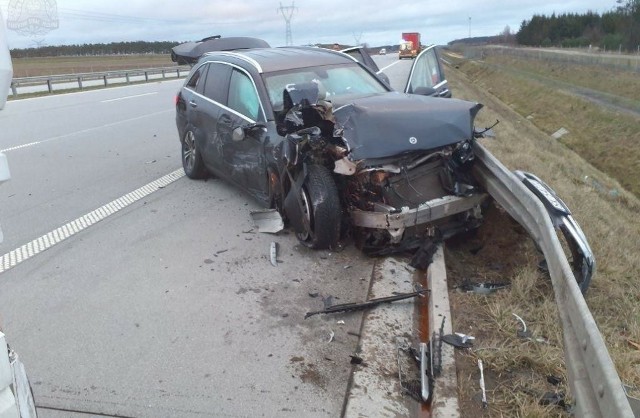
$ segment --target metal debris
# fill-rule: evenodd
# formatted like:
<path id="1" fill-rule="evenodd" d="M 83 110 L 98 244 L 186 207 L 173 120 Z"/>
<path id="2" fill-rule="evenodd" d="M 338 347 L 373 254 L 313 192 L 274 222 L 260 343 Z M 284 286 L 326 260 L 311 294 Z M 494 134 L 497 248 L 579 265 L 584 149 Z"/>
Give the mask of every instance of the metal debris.
<path id="1" fill-rule="evenodd" d="M 494 293 L 498 290 L 503 289 L 509 285 L 509 283 L 494 282 L 476 283 L 466 282 L 461 285 L 460 289 L 466 292 L 472 292 L 478 294 L 486 295 Z"/>
<path id="2" fill-rule="evenodd" d="M 514 313 L 511 314 L 522 324 L 522 330 L 518 330 L 517 332 L 517 336 L 521 338 L 530 338 L 531 336 L 531 332 L 527 330 L 527 326 L 525 322 L 521 317 Z"/>
<path id="3" fill-rule="evenodd" d="M 329 333 L 329 338 L 328 343 L 330 343 L 334 340 L 335 334 L 332 330 Z"/>
<path id="4" fill-rule="evenodd" d="M 487 409 L 488 405 L 486 394 L 485 383 L 484 379 L 483 366 L 482 360 L 478 359 L 478 365 L 480 372 L 480 387 L 482 391 L 482 405 L 483 409 Z"/>
<path id="5" fill-rule="evenodd" d="M 469 348 L 473 346 L 473 342 L 475 339 L 475 337 L 468 335 L 460 333 L 456 333 L 454 334 L 450 334 L 442 336 L 442 341 L 443 341 L 457 348 Z"/>
<path id="6" fill-rule="evenodd" d="M 264 233 L 276 233 L 284 229 L 284 222 L 279 212 L 275 209 L 271 209 L 269 210 L 251 211 L 250 215 L 258 231 Z"/>
<path id="7" fill-rule="evenodd" d="M 275 242 L 271 242 L 270 247 L 270 260 L 271 264 L 275 267 L 277 267 L 277 256 L 278 244 Z"/>
<path id="8" fill-rule="evenodd" d="M 427 289 L 421 289 L 417 291 L 409 293 L 400 293 L 393 296 L 373 299 L 359 303 L 348 303 L 330 306 L 320 311 L 313 311 L 305 313 L 305 319 L 318 314 L 324 314 L 342 312 L 349 312 L 368 309 L 385 303 L 389 303 L 419 296 L 430 291 Z"/>

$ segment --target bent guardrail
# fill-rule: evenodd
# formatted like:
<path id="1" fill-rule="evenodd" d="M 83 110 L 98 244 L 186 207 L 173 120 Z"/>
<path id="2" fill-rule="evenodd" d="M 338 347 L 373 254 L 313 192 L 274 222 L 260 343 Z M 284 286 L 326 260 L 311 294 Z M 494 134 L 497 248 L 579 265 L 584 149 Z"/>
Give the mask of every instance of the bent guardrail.
<path id="1" fill-rule="evenodd" d="M 477 178 L 482 185 L 505 210 L 528 231 L 544 254 L 550 273 L 563 332 L 565 360 L 569 377 L 569 384 L 576 401 L 575 415 L 581 417 L 634 417 L 633 412 L 621 382 L 603 339 L 581 293 L 575 278 L 547 211 L 541 201 L 512 173 L 479 143 L 474 143 L 477 160 L 474 170 Z"/>
<path id="2" fill-rule="evenodd" d="M 116 84 L 127 84 L 133 82 L 144 82 L 155 81 L 170 78 L 179 78 L 186 75 L 190 71 L 190 66 L 174 66 L 168 67 L 122 70 L 99 72 L 56 75 L 14 78 L 11 83 L 11 94 L 15 98 L 22 94 L 45 92 L 50 94 L 56 91 L 75 89 L 83 89 L 87 87 L 105 86 Z"/>

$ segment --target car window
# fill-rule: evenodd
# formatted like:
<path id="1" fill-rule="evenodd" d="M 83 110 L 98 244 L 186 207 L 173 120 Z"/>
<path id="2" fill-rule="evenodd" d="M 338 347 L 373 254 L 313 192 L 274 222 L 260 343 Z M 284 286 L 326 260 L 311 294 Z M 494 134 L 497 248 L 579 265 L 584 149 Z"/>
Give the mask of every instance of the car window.
<path id="1" fill-rule="evenodd" d="M 186 86 L 190 88 L 199 92 L 203 92 L 202 91 L 203 82 L 200 81 L 205 79 L 202 76 L 206 70 L 207 65 L 203 65 L 198 68 L 192 75 L 187 82 Z"/>
<path id="2" fill-rule="evenodd" d="M 433 87 L 442 81 L 440 71 L 437 60 L 435 49 L 431 49 L 423 54 L 416 62 L 410 79 L 409 92 L 413 92 L 420 87 Z"/>
<path id="3" fill-rule="evenodd" d="M 228 99 L 228 107 L 255 121 L 258 119 L 260 104 L 258 96 L 254 86 L 250 78 L 243 72 L 234 69 L 232 72 L 229 86 Z"/>
<path id="4" fill-rule="evenodd" d="M 287 85 L 305 82 L 315 82 L 319 84 L 321 92 L 326 93 L 326 99 L 330 100 L 344 96 L 373 94 L 388 91 L 386 87 L 377 79 L 357 64 L 357 63 L 313 67 L 309 67 L 266 74 L 264 77 L 270 100 L 275 111 L 282 110 L 283 104 L 283 91 Z"/>
<path id="5" fill-rule="evenodd" d="M 228 91 L 227 86 L 231 69 L 229 65 L 218 63 L 210 63 L 207 73 L 206 80 L 204 87 L 204 94 L 206 97 L 219 103 L 226 103 L 227 98 L 226 96 Z"/>

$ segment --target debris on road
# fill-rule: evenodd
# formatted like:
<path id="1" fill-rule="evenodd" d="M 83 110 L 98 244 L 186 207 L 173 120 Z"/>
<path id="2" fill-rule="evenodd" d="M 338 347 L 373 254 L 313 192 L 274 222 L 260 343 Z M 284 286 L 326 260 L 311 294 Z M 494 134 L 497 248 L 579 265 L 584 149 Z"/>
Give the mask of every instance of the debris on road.
<path id="1" fill-rule="evenodd" d="M 271 242 L 270 247 L 270 261 L 272 265 L 272 266 L 277 267 L 277 256 L 278 244 L 275 242 Z"/>
<path id="2" fill-rule="evenodd" d="M 508 283 L 494 282 L 474 283 L 470 282 L 465 282 L 458 288 L 463 291 L 468 292 L 472 292 L 477 294 L 488 295 L 493 293 L 510 285 Z"/>
<path id="3" fill-rule="evenodd" d="M 279 212 L 275 209 L 266 210 L 252 211 L 251 210 L 250 214 L 255 226 L 259 232 L 264 233 L 275 233 L 279 232 L 284 229 L 284 222 Z"/>
<path id="4" fill-rule="evenodd" d="M 351 360 L 350 363 L 354 365 L 358 365 L 365 364 L 363 361 L 363 359 L 357 355 L 353 354 L 355 355 L 350 355 Z"/>
<path id="5" fill-rule="evenodd" d="M 531 336 L 531 332 L 527 330 L 527 326 L 525 322 L 521 317 L 514 313 L 511 314 L 522 324 L 522 330 L 518 330 L 517 332 L 517 336 L 521 338 L 530 338 Z"/>
<path id="6" fill-rule="evenodd" d="M 318 314 L 325 314 L 343 312 L 349 312 L 368 309 L 385 303 L 389 303 L 419 296 L 430 291 L 427 289 L 421 289 L 414 292 L 397 294 L 393 296 L 373 299 L 359 303 L 352 303 L 354 302 L 325 307 L 325 309 L 318 311 L 313 311 L 305 313 L 305 319 Z"/>
<path id="7" fill-rule="evenodd" d="M 334 331 L 331 330 L 329 334 L 329 338 L 328 343 L 331 343 L 334 339 L 335 335 Z"/>

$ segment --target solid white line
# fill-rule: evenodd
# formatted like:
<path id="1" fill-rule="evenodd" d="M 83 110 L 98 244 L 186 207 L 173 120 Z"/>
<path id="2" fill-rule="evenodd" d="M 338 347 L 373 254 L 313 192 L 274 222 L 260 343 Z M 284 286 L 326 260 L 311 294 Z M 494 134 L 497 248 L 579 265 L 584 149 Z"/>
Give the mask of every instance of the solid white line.
<path id="1" fill-rule="evenodd" d="M 106 103 L 124 100 L 135 98 L 152 95 L 155 95 L 159 92 L 149 92 L 151 93 L 146 93 L 142 94 L 127 96 L 118 98 L 103 100 L 102 99 L 101 103 Z"/>
<path id="2" fill-rule="evenodd" d="M 96 127 L 86 129 L 62 135 L 45 139 L 40 141 L 37 141 L 0 150 L 0 152 L 7 153 L 5 152 L 13 151 L 24 148 L 52 141 L 66 138 L 74 136 L 80 134 L 91 132 L 101 129 L 110 127 L 146 118 L 152 116 L 156 116 L 164 113 L 175 112 L 171 108 L 170 110 L 166 110 L 148 114 L 133 118 L 122 120 L 115 122 Z"/>
<path id="3" fill-rule="evenodd" d="M 401 61 L 399 60 L 396 61 L 389 65 L 379 70 L 378 73 L 384 72 L 387 69 L 394 65 L 398 64 Z"/>
<path id="4" fill-rule="evenodd" d="M 19 247 L 0 257 L 0 273 L 8 270 L 20 263 L 61 242 L 87 228 L 143 198 L 163 188 L 181 178 L 185 175 L 183 169 L 178 169 L 123 196 L 113 201 L 106 204 L 101 207 L 43 235 L 26 244 Z"/>

